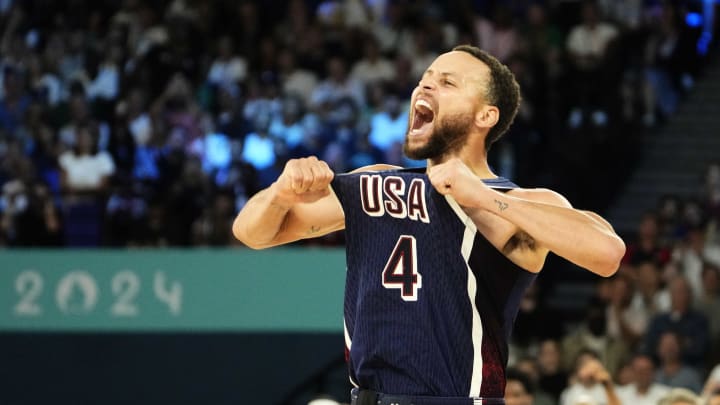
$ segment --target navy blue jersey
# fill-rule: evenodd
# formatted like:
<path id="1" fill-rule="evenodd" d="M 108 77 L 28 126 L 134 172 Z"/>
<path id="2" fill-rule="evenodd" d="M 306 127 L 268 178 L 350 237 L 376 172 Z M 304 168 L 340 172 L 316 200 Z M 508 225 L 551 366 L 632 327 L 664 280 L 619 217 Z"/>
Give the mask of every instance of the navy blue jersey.
<path id="1" fill-rule="evenodd" d="M 337 175 L 331 184 L 344 209 L 347 247 L 347 273 L 344 309 L 346 345 L 351 381 L 357 386 L 389 394 L 455 397 L 503 397 L 508 350 L 508 341 L 521 297 L 536 276 L 511 262 L 477 231 L 475 224 L 452 198 L 441 195 L 433 187 L 424 171 L 390 170 Z M 517 187 L 505 179 L 484 180 L 491 187 L 502 191 Z"/>

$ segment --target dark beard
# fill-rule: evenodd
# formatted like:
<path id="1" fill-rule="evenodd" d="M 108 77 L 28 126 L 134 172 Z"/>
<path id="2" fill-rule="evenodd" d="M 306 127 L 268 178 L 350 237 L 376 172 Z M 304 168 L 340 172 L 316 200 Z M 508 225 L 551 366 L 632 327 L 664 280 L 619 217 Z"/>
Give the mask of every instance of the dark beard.
<path id="1" fill-rule="evenodd" d="M 458 151 L 464 145 L 473 124 L 473 114 L 457 114 L 445 117 L 438 122 L 425 145 L 413 150 L 410 149 L 408 143 L 408 135 L 406 135 L 403 150 L 406 156 L 412 159 L 420 160 L 441 158 L 445 155 Z"/>

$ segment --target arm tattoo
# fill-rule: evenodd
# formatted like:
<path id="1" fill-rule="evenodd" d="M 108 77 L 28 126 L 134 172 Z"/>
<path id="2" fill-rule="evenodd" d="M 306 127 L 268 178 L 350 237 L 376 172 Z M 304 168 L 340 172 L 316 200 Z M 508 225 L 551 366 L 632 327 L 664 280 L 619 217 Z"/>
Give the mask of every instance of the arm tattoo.
<path id="1" fill-rule="evenodd" d="M 495 203 L 497 204 L 500 211 L 503 211 L 508 208 L 508 203 L 495 199 Z"/>
<path id="2" fill-rule="evenodd" d="M 307 235 L 311 235 L 317 233 L 321 230 L 321 227 L 313 225 L 312 225 L 308 231 L 307 230 Z"/>

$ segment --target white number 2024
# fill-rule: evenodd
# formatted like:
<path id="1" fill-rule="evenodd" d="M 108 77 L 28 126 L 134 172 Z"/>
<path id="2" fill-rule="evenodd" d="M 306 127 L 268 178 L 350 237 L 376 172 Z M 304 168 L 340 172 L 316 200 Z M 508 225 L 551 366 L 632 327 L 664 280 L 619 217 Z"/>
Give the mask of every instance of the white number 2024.
<path id="1" fill-rule="evenodd" d="M 65 313 L 87 313 L 91 311 L 96 303 L 97 285 L 94 279 L 87 272 L 75 271 L 67 274 L 58 282 L 56 296 L 60 310 Z M 138 315 L 140 310 L 135 301 L 140 292 L 141 284 L 140 279 L 137 274 L 129 270 L 122 270 L 112 277 L 110 288 L 115 299 L 110 308 L 110 315 L 118 317 L 133 317 Z M 29 317 L 42 315 L 43 311 L 39 301 L 44 289 L 44 281 L 41 275 L 35 270 L 26 270 L 19 273 L 15 281 L 15 289 L 20 299 L 14 307 L 14 313 L 19 316 Z M 182 286 L 179 281 L 168 282 L 164 273 L 159 271 L 154 274 L 153 291 L 157 300 L 167 305 L 170 314 L 180 315 L 182 307 Z M 68 301 L 71 293 L 76 286 L 84 298 L 82 307 L 69 305 Z"/>

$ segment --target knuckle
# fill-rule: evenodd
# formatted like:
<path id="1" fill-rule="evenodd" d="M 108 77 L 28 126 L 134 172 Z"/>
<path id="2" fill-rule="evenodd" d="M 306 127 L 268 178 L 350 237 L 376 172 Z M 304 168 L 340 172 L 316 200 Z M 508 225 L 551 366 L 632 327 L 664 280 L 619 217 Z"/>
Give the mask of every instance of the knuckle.
<path id="1" fill-rule="evenodd" d="M 290 175 L 290 179 L 294 182 L 298 182 L 302 181 L 303 177 L 303 176 L 301 172 L 292 172 Z"/>

